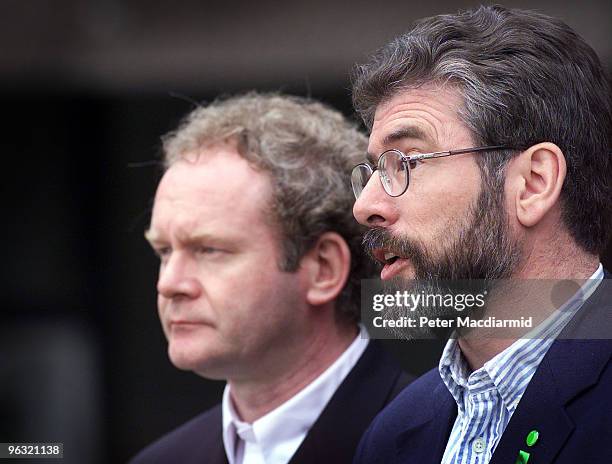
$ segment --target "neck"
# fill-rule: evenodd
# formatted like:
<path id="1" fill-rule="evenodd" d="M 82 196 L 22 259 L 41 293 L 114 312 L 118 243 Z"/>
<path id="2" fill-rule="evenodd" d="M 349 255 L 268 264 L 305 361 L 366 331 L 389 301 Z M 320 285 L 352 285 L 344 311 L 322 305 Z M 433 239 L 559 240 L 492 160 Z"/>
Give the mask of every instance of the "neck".
<path id="1" fill-rule="evenodd" d="M 595 271 L 599 263 L 599 257 L 588 254 L 578 247 L 571 239 L 561 245 L 556 241 L 550 241 L 547 247 L 540 247 L 537 253 L 535 245 L 527 254 L 510 279 L 537 282 L 538 296 L 543 296 L 542 287 L 548 279 L 551 286 L 558 280 L 573 281 L 580 287 Z M 472 371 L 480 368 L 488 361 L 514 343 L 519 337 L 496 338 L 485 333 L 476 334 L 472 332 L 467 336 L 460 336 L 458 342 L 462 353 Z M 487 305 L 487 317 L 502 315 L 507 318 L 510 307 L 514 311 L 517 299 L 510 297 L 510 301 L 502 297 L 491 304 L 491 311 Z M 536 296 L 532 302 L 532 309 L 528 310 L 527 314 L 533 314 L 533 310 L 539 312 L 541 308 L 537 306 L 551 301 L 539 301 Z M 556 308 L 551 308 L 550 312 L 541 311 L 540 322 Z M 570 298 L 573 295 L 565 295 Z M 549 295 L 546 299 L 551 300 Z"/>
<path id="2" fill-rule="evenodd" d="M 297 357 L 287 360 L 282 367 L 277 365 L 273 370 L 268 371 L 262 366 L 265 375 L 252 378 L 228 379 L 233 405 L 241 420 L 251 423 L 273 410 L 294 396 L 319 376 L 348 348 L 355 338 L 357 331 L 356 326 L 346 327 L 339 327 L 333 323 L 333 329 L 325 331 L 318 328 L 312 331 L 304 338 L 304 342 L 294 351 Z"/>

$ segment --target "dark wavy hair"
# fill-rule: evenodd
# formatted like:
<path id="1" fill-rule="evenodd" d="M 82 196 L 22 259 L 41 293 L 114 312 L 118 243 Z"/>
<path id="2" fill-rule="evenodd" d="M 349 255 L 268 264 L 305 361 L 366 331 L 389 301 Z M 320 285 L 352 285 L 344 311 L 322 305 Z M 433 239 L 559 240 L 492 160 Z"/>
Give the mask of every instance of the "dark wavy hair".
<path id="1" fill-rule="evenodd" d="M 449 15 L 434 16 L 420 21 L 411 31 L 397 38 L 377 51 L 366 64 L 356 67 L 353 77 L 353 99 L 355 107 L 370 128 L 376 107 L 403 90 L 431 82 L 453 85 L 464 100 L 459 116 L 471 131 L 476 145 L 504 145 L 523 150 L 539 142 L 553 142 L 563 151 L 567 165 L 567 174 L 561 193 L 562 220 L 577 244 L 589 253 L 600 254 L 607 244 L 612 226 L 612 95 L 609 80 L 596 54 L 589 45 L 562 21 L 536 12 L 504 8 L 500 6 L 483 6 L 476 9 Z M 483 176 L 503 177 L 506 164 L 517 151 L 489 153 L 477 158 Z"/>

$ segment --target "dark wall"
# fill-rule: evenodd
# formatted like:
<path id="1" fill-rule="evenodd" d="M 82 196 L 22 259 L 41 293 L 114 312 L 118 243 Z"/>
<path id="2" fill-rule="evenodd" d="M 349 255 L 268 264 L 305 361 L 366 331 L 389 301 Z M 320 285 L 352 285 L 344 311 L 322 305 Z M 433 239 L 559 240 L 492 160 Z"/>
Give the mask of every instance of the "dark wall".
<path id="1" fill-rule="evenodd" d="M 141 447 L 219 400 L 223 385 L 174 369 L 167 359 L 166 344 L 157 318 L 155 285 L 158 262 L 143 238 L 157 181 L 161 172 L 158 164 L 161 135 L 175 127 L 180 118 L 192 108 L 194 103 L 166 94 L 103 96 L 32 93 L 2 98 L 6 116 L 4 127 L 9 137 L 1 143 L 7 164 L 3 183 L 6 220 L 7 285 L 4 308 L 7 321 L 0 330 L 4 351 L 12 360 L 9 372 L 15 376 L 14 382 L 0 389 L 2 417 L 0 433 L 4 441 L 60 441 L 78 462 L 122 462 Z M 348 92 L 340 85 L 340 91 L 323 92 L 314 96 L 351 114 Z M 426 347 L 411 367 L 420 372 L 434 362 L 437 354 Z M 215 95 L 191 96 L 198 101 L 210 100 Z M 98 437 L 85 443 L 84 435 Z M 70 443 L 77 436 L 81 436 L 80 444 Z M 39 409 L 24 406 L 36 402 Z M 54 402 L 57 408 L 44 412 Z"/>

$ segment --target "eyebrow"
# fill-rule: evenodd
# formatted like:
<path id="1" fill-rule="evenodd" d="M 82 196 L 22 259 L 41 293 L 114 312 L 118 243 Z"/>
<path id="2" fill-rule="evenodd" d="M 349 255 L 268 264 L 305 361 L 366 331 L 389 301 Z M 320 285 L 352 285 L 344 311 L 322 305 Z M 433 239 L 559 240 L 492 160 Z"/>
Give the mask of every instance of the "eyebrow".
<path id="1" fill-rule="evenodd" d="M 205 233 L 195 232 L 192 234 L 183 233 L 178 236 L 180 242 L 187 245 L 207 242 L 214 243 L 221 245 L 225 245 L 228 241 L 228 237 L 220 237 Z M 165 243 L 166 240 L 153 229 L 147 229 L 144 234 L 146 240 L 152 245 L 161 243 Z"/>
<path id="2" fill-rule="evenodd" d="M 431 137 L 425 130 L 418 126 L 412 125 L 407 126 L 401 127 L 386 136 L 383 141 L 383 145 L 390 145 L 400 140 L 407 138 L 415 139 L 423 141 L 435 147 L 435 142 Z"/>
<path id="3" fill-rule="evenodd" d="M 144 234 L 144 238 L 150 243 L 159 241 L 159 236 L 155 230 L 149 228 L 145 230 Z"/>
<path id="4" fill-rule="evenodd" d="M 399 128 L 384 137 L 383 142 L 383 146 L 389 146 L 394 144 L 398 141 L 405 139 L 414 139 L 422 141 L 433 147 L 437 146 L 432 137 L 426 131 L 420 127 L 415 125 L 408 125 Z M 368 152 L 366 156 L 367 159 L 371 164 L 376 165 L 375 158 L 379 156 Z"/>

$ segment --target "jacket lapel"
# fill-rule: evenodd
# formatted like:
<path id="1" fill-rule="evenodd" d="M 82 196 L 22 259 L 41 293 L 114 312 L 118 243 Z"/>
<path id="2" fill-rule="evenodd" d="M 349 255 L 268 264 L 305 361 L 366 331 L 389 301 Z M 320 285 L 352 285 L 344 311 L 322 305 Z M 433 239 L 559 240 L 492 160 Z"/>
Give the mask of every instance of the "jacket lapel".
<path id="1" fill-rule="evenodd" d="M 508 425 L 489 464 L 515 464 L 520 449 L 530 454 L 529 464 L 549 464 L 553 462 L 574 428 L 574 422 L 565 408 L 576 396 L 597 382 L 612 353 L 612 340 L 604 339 L 591 331 L 590 326 L 599 331 L 610 326 L 610 292 L 606 281 L 600 286 L 552 345 L 530 383 Z M 526 443 L 526 437 L 532 429 L 539 431 L 539 438 L 536 444 L 529 448 Z M 611 332 L 607 332 L 607 339 Z"/>
<path id="2" fill-rule="evenodd" d="M 432 395 L 430 404 L 424 410 L 428 412 L 425 416 L 413 418 L 412 422 L 397 436 L 396 441 L 398 462 L 404 464 L 439 464 L 442 459 L 452 427 L 457 415 L 457 407 L 455 401 L 446 387 L 440 379 L 440 383 L 435 389 Z M 410 411 L 406 411 L 407 422 L 411 417 Z"/>
<path id="3" fill-rule="evenodd" d="M 200 462 L 205 462 L 213 464 L 228 464 L 228 461 L 223 444 L 222 437 L 221 442 L 215 447 L 210 449 L 210 455 L 206 457 L 206 460 Z"/>
<path id="4" fill-rule="evenodd" d="M 520 450 L 530 453 L 529 462 L 540 464 L 550 463 L 566 441 L 575 426 L 565 412 L 563 399 L 556 388 L 551 363 L 545 359 L 533 378 L 510 421 L 495 451 L 490 464 L 500 464 L 515 463 Z M 526 437 L 532 429 L 539 432 L 538 442 L 530 449 L 526 443 Z"/>
<path id="5" fill-rule="evenodd" d="M 344 463 L 351 463 L 360 439 L 367 427 L 381 409 L 398 393 L 401 388 L 409 383 L 410 378 L 403 373 L 393 358 L 386 353 L 378 341 L 370 340 L 369 345 L 355 366 L 332 397 L 292 458 L 289 464 L 307 464 L 323 462 Z"/>
<path id="6" fill-rule="evenodd" d="M 190 462 L 197 463 L 224 464 L 228 464 L 228 460 L 225 451 L 223 440 L 222 417 L 222 410 L 220 405 L 217 405 L 212 411 L 203 427 L 197 437 L 194 436 L 194 444 L 198 443 L 197 448 L 194 446 L 194 450 L 190 457 Z"/>

